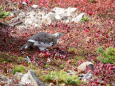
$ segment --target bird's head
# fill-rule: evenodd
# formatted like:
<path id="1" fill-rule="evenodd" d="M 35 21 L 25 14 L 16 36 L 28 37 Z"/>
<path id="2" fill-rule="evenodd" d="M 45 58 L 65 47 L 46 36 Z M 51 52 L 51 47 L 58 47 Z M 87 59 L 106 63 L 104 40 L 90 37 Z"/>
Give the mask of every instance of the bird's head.
<path id="1" fill-rule="evenodd" d="M 59 39 L 60 37 L 64 35 L 63 33 L 59 32 L 55 33 L 54 32 L 53 36 Z"/>

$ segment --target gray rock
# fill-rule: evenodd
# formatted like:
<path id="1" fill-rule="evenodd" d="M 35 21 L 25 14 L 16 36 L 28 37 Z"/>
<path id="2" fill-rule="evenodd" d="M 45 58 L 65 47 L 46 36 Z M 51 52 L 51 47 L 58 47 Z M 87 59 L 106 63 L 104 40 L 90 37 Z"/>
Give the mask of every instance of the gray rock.
<path id="1" fill-rule="evenodd" d="M 34 86 L 44 86 L 44 84 L 36 77 L 35 73 L 31 70 L 30 69 L 27 73 L 22 76 L 20 83 L 21 84 L 23 85 L 30 84 Z"/>
<path id="2" fill-rule="evenodd" d="M 85 82 L 89 82 L 93 77 L 93 74 L 90 72 L 89 72 L 85 74 L 82 74 L 79 76 L 81 80 Z"/>
<path id="3" fill-rule="evenodd" d="M 22 22 L 23 23 L 19 25 L 15 25 L 20 29 L 21 28 L 23 29 L 24 28 L 28 29 L 26 28 L 31 27 L 39 28 L 43 25 L 42 24 L 48 25 L 54 22 L 60 21 L 64 23 L 69 23 L 73 22 L 77 23 L 81 21 L 80 20 L 84 17 L 82 16 L 86 16 L 86 14 L 84 13 L 79 13 L 78 9 L 76 8 L 70 7 L 66 8 L 62 8 L 56 7 L 52 9 L 49 11 L 47 10 L 49 9 L 42 8 L 37 5 L 33 5 L 29 8 L 27 8 L 29 9 L 25 11 L 23 10 L 17 10 L 19 11 L 15 13 L 17 17 L 16 17 L 11 20 L 12 22 L 15 21 L 21 20 Z"/>

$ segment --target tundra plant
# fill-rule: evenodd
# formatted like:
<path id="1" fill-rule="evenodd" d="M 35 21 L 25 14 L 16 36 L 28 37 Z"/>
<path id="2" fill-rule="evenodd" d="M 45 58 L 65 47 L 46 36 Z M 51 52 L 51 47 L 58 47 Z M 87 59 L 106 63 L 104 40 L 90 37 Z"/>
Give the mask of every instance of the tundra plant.
<path id="1" fill-rule="evenodd" d="M 7 17 L 10 13 L 3 10 L 1 6 L 0 8 L 0 19 Z"/>
<path id="2" fill-rule="evenodd" d="M 61 70 L 62 71 L 52 71 L 48 74 L 41 77 L 45 80 L 43 81 L 51 82 L 55 82 L 57 84 L 65 83 L 66 84 L 79 85 L 81 83 L 79 79 L 76 75 L 70 75 L 66 72 Z"/>
<path id="3" fill-rule="evenodd" d="M 104 51 L 103 47 L 101 47 L 97 49 L 97 52 L 101 55 L 97 57 L 97 59 L 104 63 L 115 63 L 115 48 L 112 47 L 106 48 Z"/>

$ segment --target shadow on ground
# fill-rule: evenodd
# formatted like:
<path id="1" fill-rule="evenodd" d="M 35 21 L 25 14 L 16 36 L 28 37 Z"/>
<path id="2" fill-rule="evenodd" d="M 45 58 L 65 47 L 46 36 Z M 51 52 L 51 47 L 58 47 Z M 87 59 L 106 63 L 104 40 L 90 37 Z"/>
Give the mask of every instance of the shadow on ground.
<path id="1" fill-rule="evenodd" d="M 6 25 L 0 24 L 0 51 L 3 52 L 12 52 L 10 51 L 18 52 L 19 51 L 19 47 L 25 42 L 25 40 L 21 38 L 15 38 L 11 36 L 11 32 L 14 28 L 15 30 L 15 27 L 8 26 Z"/>

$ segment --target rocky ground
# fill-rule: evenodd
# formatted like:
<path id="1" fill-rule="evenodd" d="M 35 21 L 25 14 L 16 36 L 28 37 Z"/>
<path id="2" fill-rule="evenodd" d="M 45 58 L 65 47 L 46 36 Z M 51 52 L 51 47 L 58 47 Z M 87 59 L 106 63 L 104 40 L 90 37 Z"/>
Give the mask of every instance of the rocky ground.
<path id="1" fill-rule="evenodd" d="M 23 1 L 16 0 L 17 2 L 10 1 L 11 0 L 2 1 L 1 5 L 5 11 L 10 12 L 10 15 L 4 18 L 0 18 L 0 57 L 0 85 L 3 86 L 17 86 L 15 85 L 24 86 L 81 86 L 115 86 L 114 80 L 115 74 L 114 68 L 115 70 L 115 24 L 114 20 L 115 20 L 113 11 L 114 7 L 114 0 L 101 1 L 95 0 L 84 0 L 78 2 L 74 0 L 64 1 L 64 3 L 56 1 L 56 0 L 52 1 L 46 0 L 40 0 L 38 5 L 36 5 L 36 1 L 29 2 L 29 0 L 26 0 L 26 2 L 21 2 Z M 50 33 L 61 32 L 65 34 L 61 38 L 61 42 L 54 47 L 50 48 L 49 51 L 42 52 L 37 49 L 33 49 L 29 50 L 21 51 L 19 49 L 26 41 L 29 37 L 38 32 L 46 32 Z"/>

